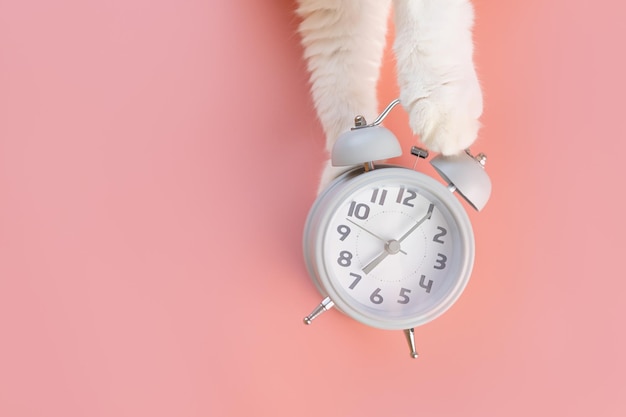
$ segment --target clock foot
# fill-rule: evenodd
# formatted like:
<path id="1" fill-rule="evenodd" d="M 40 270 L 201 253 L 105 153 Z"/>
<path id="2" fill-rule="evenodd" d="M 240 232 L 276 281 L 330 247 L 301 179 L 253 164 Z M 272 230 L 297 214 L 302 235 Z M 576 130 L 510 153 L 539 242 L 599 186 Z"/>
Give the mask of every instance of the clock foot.
<path id="1" fill-rule="evenodd" d="M 326 296 L 322 301 L 309 315 L 305 317 L 303 321 L 307 325 L 311 324 L 312 320 L 320 315 L 334 306 L 334 304 L 330 298 Z"/>
<path id="2" fill-rule="evenodd" d="M 418 357 L 418 353 L 417 353 L 415 345 L 414 330 L 413 328 L 409 329 L 405 329 L 404 332 L 407 339 L 407 341 L 409 345 L 411 357 L 415 359 L 416 358 Z"/>

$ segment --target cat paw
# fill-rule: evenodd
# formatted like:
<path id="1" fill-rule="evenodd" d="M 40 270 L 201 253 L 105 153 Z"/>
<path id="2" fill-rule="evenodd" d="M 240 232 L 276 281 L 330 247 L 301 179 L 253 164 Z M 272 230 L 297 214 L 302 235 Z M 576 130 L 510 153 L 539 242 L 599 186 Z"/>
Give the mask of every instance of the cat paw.
<path id="1" fill-rule="evenodd" d="M 394 0 L 396 35 L 394 47 L 401 102 L 409 114 L 409 122 L 414 133 L 420 136 L 423 143 L 428 149 L 445 154 L 454 154 L 467 148 L 475 141 L 480 124 L 478 119 L 482 112 L 482 95 L 473 62 L 472 28 L 474 16 L 472 4 L 469 0 L 430 1 Z"/>
<path id="2" fill-rule="evenodd" d="M 469 148 L 476 140 L 480 126 L 479 118 L 482 113 L 482 95 L 480 85 L 472 68 L 465 79 L 442 83 L 430 89 L 430 92 L 416 99 L 409 91 L 401 93 L 401 101 L 409 116 L 409 122 L 413 132 L 419 135 L 422 142 L 429 150 L 447 155 L 455 154 Z"/>

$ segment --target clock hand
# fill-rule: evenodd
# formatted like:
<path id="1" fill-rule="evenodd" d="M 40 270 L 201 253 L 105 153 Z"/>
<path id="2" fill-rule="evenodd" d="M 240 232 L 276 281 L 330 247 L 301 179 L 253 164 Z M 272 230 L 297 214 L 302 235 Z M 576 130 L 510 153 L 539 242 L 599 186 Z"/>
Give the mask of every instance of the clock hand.
<path id="1" fill-rule="evenodd" d="M 388 255 L 397 253 L 401 251 L 400 247 L 400 243 L 408 237 L 412 233 L 425 221 L 430 218 L 434 209 L 434 205 L 430 204 L 428 211 L 425 216 L 418 221 L 398 240 L 391 240 L 386 242 L 384 251 L 366 265 L 362 270 L 366 274 L 368 274 L 385 259 Z"/>
<path id="2" fill-rule="evenodd" d="M 395 240 L 389 240 L 385 245 L 384 251 L 366 265 L 362 270 L 366 274 L 368 274 L 385 259 L 388 255 L 392 255 L 400 252 L 400 243 Z"/>
<path id="3" fill-rule="evenodd" d="M 390 253 L 385 250 L 379 255 L 365 266 L 362 270 L 366 275 L 368 274 L 386 258 L 389 254 Z"/>
<path id="4" fill-rule="evenodd" d="M 348 218 L 346 218 L 347 221 L 358 227 L 369 234 L 383 242 L 387 243 L 387 240 L 384 239 L 376 234 L 375 234 L 361 225 Z M 400 252 L 406 255 L 407 253 L 400 249 L 399 252 Z"/>
<path id="5" fill-rule="evenodd" d="M 423 217 L 414 225 L 399 239 L 398 238 L 398 242 L 402 242 L 403 241 L 412 233 L 425 221 L 431 217 L 434 208 L 434 204 L 430 204 L 427 214 Z"/>

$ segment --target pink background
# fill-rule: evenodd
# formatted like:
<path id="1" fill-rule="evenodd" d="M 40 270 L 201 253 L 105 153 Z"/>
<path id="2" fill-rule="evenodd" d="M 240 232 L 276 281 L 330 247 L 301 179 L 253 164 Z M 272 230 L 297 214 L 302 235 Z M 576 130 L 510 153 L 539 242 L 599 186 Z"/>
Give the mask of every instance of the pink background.
<path id="1" fill-rule="evenodd" d="M 476 0 L 476 61 L 485 94 L 484 126 L 474 150 L 485 152 L 495 191 L 485 211 L 471 214 L 477 241 L 476 270 L 460 301 L 442 318 L 416 329 L 420 359 L 411 361 L 402 333 L 367 328 L 331 310 L 308 328 L 300 321 L 320 299 L 305 271 L 300 245 L 303 222 L 314 197 L 325 143 L 309 96 L 293 1 L 0 0 L 0 416 L 8 416 L 443 416 L 626 416 L 625 260 L 624 181 L 625 117 L 624 5 L 616 1 Z M 387 54 L 380 88 L 381 106 L 396 96 L 392 55 Z M 394 111 L 387 124 L 408 147 L 413 143 L 403 111 Z M 410 156 L 395 161 L 409 166 Z"/>

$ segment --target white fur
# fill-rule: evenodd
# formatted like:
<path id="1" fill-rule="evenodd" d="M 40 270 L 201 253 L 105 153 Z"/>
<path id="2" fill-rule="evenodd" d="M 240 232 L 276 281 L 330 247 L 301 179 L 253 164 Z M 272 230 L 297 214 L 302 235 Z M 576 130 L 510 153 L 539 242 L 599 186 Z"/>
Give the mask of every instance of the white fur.
<path id="1" fill-rule="evenodd" d="M 475 141 L 480 124 L 478 120 L 482 112 L 482 95 L 472 60 L 473 48 L 471 29 L 473 24 L 473 9 L 468 0 L 394 0 L 396 35 L 394 46 L 397 62 L 397 69 L 401 103 L 409 114 L 411 128 L 429 149 L 446 154 L 455 154 L 467 148 Z"/>
<path id="2" fill-rule="evenodd" d="M 378 113 L 377 92 L 377 85 L 385 42 L 390 0 L 299 0 L 297 12 L 303 19 L 299 27 L 308 68 L 311 74 L 312 94 L 315 107 L 326 137 L 326 148 L 330 153 L 338 135 L 354 126 L 354 117 L 359 114 L 365 116 L 366 120 L 373 120 Z M 322 175 L 320 190 L 344 168 L 333 168 L 328 161 Z"/>
<path id="3" fill-rule="evenodd" d="M 469 0 L 393 0 L 396 34 L 394 43 L 401 103 L 408 112 L 411 127 L 428 149 L 446 154 L 454 154 L 468 147 L 475 141 L 479 125 L 478 118 L 482 112 L 482 97 L 472 60 L 473 49 L 471 30 L 473 23 L 473 10 Z M 302 18 L 299 30 L 311 79 L 313 101 L 326 137 L 326 148 L 330 152 L 338 135 L 352 126 L 355 115 L 361 114 L 370 122 L 378 114 L 377 87 L 382 56 L 385 45 L 390 0 L 298 0 L 297 14 Z M 342 170 L 327 162 L 322 175 L 320 190 Z"/>

